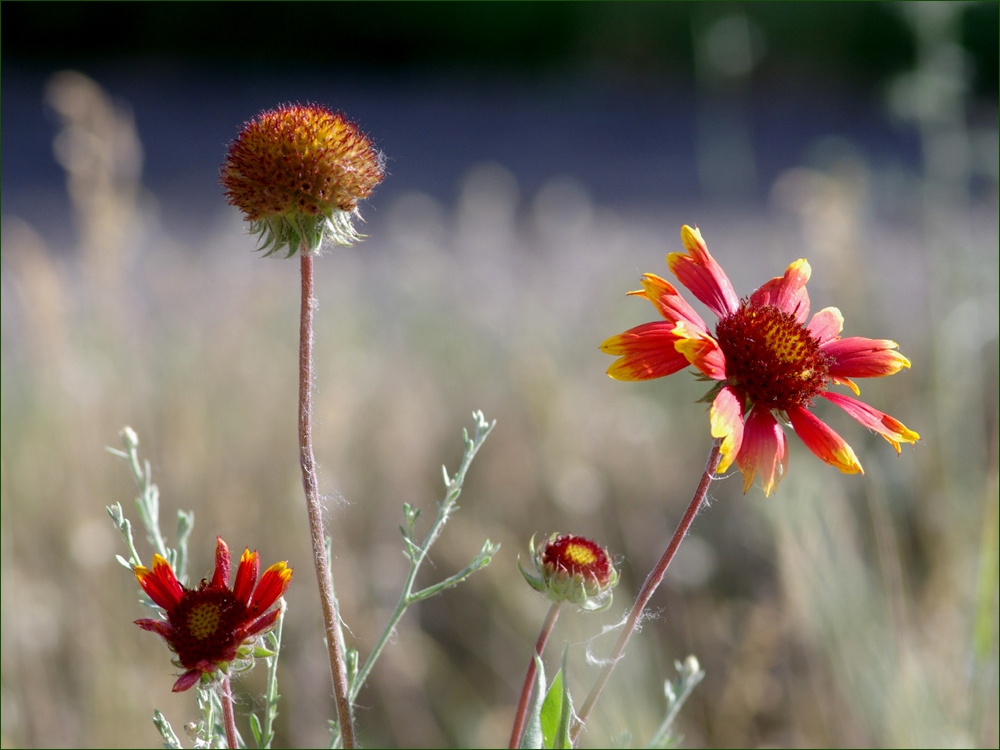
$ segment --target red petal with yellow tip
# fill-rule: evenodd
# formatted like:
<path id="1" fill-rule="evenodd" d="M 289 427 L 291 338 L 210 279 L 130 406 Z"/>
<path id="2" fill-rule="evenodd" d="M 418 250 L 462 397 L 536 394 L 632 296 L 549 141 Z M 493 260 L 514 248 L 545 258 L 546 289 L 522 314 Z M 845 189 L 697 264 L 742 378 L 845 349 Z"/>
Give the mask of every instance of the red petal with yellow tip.
<path id="1" fill-rule="evenodd" d="M 634 381 L 647 380 L 667 376 L 687 367 L 689 363 L 686 357 L 675 349 L 674 345 L 678 338 L 672 333 L 673 324 L 657 321 L 651 323 L 643 324 L 606 340 L 601 346 L 601 350 L 609 354 L 621 356 L 607 369 L 607 374 L 614 379 L 626 381 Z"/>
<path id="2" fill-rule="evenodd" d="M 899 454 L 901 442 L 914 443 L 920 439 L 919 434 L 905 427 L 902 423 L 890 416 L 860 401 L 845 395 L 826 391 L 822 396 L 838 406 L 863 425 L 877 432 L 891 444 Z"/>
<path id="3" fill-rule="evenodd" d="M 844 473 L 863 473 L 862 467 L 853 450 L 835 431 L 806 409 L 794 406 L 786 411 L 793 428 L 805 445 L 818 457 L 825 462 L 834 466 Z"/>
<path id="4" fill-rule="evenodd" d="M 744 476 L 744 495 L 748 490 L 759 472 L 762 486 L 765 496 L 769 496 L 776 488 L 787 472 L 788 464 L 787 442 L 784 432 L 768 409 L 762 408 L 754 408 L 747 417 L 745 422 L 742 443 L 737 460 L 738 465 Z"/>
<path id="5" fill-rule="evenodd" d="M 764 284 L 751 295 L 750 302 L 754 305 L 772 305 L 791 315 L 802 325 L 808 317 L 810 305 L 806 284 L 811 276 L 811 267 L 805 259 L 800 259 L 789 265 L 783 276 L 774 278 Z"/>
<path id="6" fill-rule="evenodd" d="M 180 602 L 183 595 L 183 590 L 168 562 L 158 554 L 154 554 L 152 571 L 142 566 L 137 566 L 134 570 L 134 574 L 139 584 L 154 603 L 167 610 L 171 610 Z"/>
<path id="7" fill-rule="evenodd" d="M 822 346 L 822 351 L 834 360 L 829 369 L 831 376 L 852 378 L 881 377 L 891 375 L 911 366 L 906 357 L 894 350 L 898 348 L 896 342 L 888 340 L 876 340 L 859 337 L 850 337 L 830 342 Z"/>
<path id="8" fill-rule="evenodd" d="M 249 606 L 254 587 L 258 578 L 260 566 L 260 559 L 256 551 L 252 552 L 247 548 L 242 555 L 233 588 L 233 595 L 245 606 Z"/>
<path id="9" fill-rule="evenodd" d="M 739 299 L 724 271 L 711 255 L 698 229 L 685 225 L 681 231 L 681 237 L 687 253 L 672 253 L 667 256 L 668 266 L 677 279 L 714 313 L 720 318 L 733 313 L 738 309 Z"/>

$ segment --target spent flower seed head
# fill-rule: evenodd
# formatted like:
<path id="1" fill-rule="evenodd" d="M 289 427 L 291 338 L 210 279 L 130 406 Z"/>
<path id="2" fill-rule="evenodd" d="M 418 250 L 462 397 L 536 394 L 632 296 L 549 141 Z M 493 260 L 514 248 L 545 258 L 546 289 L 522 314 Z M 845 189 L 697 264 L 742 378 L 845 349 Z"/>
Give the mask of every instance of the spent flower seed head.
<path id="1" fill-rule="evenodd" d="M 350 245 L 362 238 L 351 224 L 360 200 L 368 197 L 385 176 L 383 156 L 359 128 L 342 114 L 316 104 L 288 104 L 261 113 L 246 125 L 230 146 L 221 170 L 221 180 L 228 202 L 241 209 L 266 256 L 283 250 L 289 258 L 304 247 L 316 254 L 325 239 L 339 245 Z"/>

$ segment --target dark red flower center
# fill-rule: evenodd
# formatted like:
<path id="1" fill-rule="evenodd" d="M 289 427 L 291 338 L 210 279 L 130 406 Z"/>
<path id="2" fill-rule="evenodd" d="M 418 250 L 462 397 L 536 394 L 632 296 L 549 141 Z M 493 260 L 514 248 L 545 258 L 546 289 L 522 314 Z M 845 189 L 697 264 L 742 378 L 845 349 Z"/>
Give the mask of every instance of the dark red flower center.
<path id="1" fill-rule="evenodd" d="M 829 360 L 821 351 L 817 340 L 791 315 L 771 305 L 754 306 L 743 303 L 738 311 L 720 320 L 716 328 L 716 336 L 726 361 L 727 384 L 737 390 L 752 404 L 761 404 L 770 409 L 785 410 L 794 406 L 808 406 L 814 397 L 826 390 L 829 380 Z"/>
<path id="2" fill-rule="evenodd" d="M 187 668 L 194 668 L 202 661 L 220 662 L 231 661 L 235 656 L 242 639 L 240 628 L 250 619 L 247 609 L 228 588 L 205 586 L 196 590 L 186 590 L 179 604 L 169 615 L 169 621 L 176 631 L 170 640 L 182 665 Z"/>

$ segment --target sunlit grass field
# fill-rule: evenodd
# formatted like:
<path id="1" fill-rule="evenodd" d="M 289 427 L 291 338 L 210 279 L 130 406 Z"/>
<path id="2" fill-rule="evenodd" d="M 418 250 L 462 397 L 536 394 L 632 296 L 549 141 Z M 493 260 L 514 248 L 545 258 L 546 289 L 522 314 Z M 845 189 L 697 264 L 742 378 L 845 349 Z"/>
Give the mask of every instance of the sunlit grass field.
<path id="1" fill-rule="evenodd" d="M 639 385 L 609 380 L 601 340 L 656 316 L 649 303 L 625 297 L 645 271 L 667 276 L 664 255 L 680 249 L 679 226 L 695 224 L 743 296 L 802 256 L 812 263 L 812 308 L 841 307 L 846 334 L 896 340 L 914 367 L 887 380 L 861 382 L 864 399 L 922 434 L 902 455 L 826 403 L 816 411 L 851 443 L 865 468 L 865 476 L 842 476 L 790 438 L 790 475 L 770 499 L 731 472 L 712 485 L 710 506 L 701 514 L 584 735 L 583 746 L 642 746 L 660 721 L 674 661 L 695 654 L 707 674 L 678 719 L 685 746 L 997 746 L 998 234 L 996 185 L 973 195 L 935 169 L 888 179 L 849 149 L 832 149 L 824 161 L 785 172 L 764 208 L 626 209 L 597 204 L 579 181 L 557 175 L 530 192 L 500 163 L 470 164 L 454 203 L 413 191 L 363 209 L 367 240 L 353 249 L 331 249 L 317 262 L 316 449 L 348 645 L 369 652 L 395 602 L 406 571 L 399 529 L 404 501 L 430 512 L 442 496 L 441 463 L 454 471 L 473 409 L 498 423 L 472 468 L 458 514 L 433 552 L 433 580 L 464 567 L 487 537 L 503 547 L 484 573 L 409 612 L 359 700 L 357 718 L 363 745 L 494 747 L 506 743 L 528 656 L 548 604 L 516 572 L 531 537 L 556 531 L 590 535 L 615 553 L 623 577 L 609 612 L 564 614 L 548 648 L 552 669 L 568 644 L 571 690 L 581 701 L 613 636 L 594 637 L 617 622 L 664 547 L 697 482 L 711 443 L 702 383 L 685 373 Z M 195 579 L 210 573 L 215 535 L 294 566 L 279 678 L 282 701 L 277 746 L 326 745 L 333 710 L 299 474 L 296 442 L 298 263 L 258 257 L 236 210 L 219 203 L 215 221 L 179 232 L 161 222 L 127 148 L 137 137 L 97 90 L 81 84 L 89 121 L 65 104 L 59 141 L 78 239 L 74 246 L 50 247 L 44 228 L 5 214 L 2 227 L 2 745 L 152 746 L 159 742 L 149 718 L 157 707 L 178 727 L 197 718 L 192 694 L 170 694 L 174 671 L 162 642 L 131 624 L 144 614 L 133 577 L 113 560 L 124 550 L 103 507 L 118 501 L 130 512 L 135 488 L 124 462 L 104 451 L 131 424 L 159 484 L 167 529 L 179 508 L 197 515 L 190 556 Z M 238 716 L 262 701 L 263 669 L 238 683 Z"/>

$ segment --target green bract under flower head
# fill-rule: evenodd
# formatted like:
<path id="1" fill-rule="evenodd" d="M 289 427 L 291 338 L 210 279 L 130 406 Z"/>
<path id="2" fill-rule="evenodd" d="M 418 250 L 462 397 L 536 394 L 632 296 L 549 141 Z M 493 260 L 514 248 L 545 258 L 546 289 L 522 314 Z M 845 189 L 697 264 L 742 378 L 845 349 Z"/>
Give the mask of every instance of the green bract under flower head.
<path id="1" fill-rule="evenodd" d="M 580 536 L 552 534 L 542 547 L 536 548 L 532 537 L 529 548 L 537 570 L 537 576 L 526 572 L 518 560 L 518 566 L 526 581 L 536 590 L 547 594 L 548 598 L 554 602 L 569 601 L 587 611 L 597 611 L 605 609 L 612 604 L 612 589 L 618 582 L 618 575 L 608 551 L 589 539 Z"/>
<path id="2" fill-rule="evenodd" d="M 265 256 L 286 249 L 288 258 L 304 247 L 315 254 L 325 238 L 338 245 L 349 245 L 361 238 L 352 225 L 352 215 L 357 213 L 358 200 L 368 197 L 384 176 L 384 158 L 357 126 L 342 115 L 320 105 L 286 105 L 263 112 L 246 125 L 231 145 L 221 171 L 221 180 L 228 202 L 240 209 L 251 224 L 251 233 L 258 235 Z"/>

